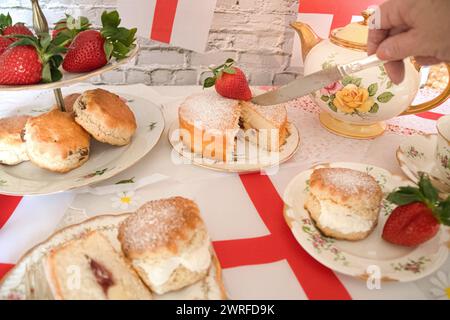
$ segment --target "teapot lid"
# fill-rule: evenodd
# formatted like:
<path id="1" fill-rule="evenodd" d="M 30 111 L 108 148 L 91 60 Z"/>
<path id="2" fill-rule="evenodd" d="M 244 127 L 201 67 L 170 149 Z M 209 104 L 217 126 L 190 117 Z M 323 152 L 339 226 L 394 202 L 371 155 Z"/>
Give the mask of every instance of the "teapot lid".
<path id="1" fill-rule="evenodd" d="M 351 23 L 343 27 L 335 29 L 331 31 L 330 39 L 333 43 L 347 48 L 364 51 L 367 51 L 368 25 L 368 20 L 372 12 L 368 10 L 363 10 L 362 15 L 365 21 Z"/>

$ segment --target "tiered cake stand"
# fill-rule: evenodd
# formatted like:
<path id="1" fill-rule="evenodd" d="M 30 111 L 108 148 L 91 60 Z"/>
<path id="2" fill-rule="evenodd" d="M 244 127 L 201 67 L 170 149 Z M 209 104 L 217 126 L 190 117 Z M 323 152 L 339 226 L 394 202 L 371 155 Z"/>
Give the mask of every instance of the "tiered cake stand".
<path id="1" fill-rule="evenodd" d="M 121 148 L 103 144 L 91 139 L 91 146 L 90 159 L 81 167 L 64 174 L 51 172 L 40 168 L 28 161 L 15 166 L 0 165 L 0 194 L 23 195 L 48 194 L 83 187 L 112 177 L 133 165 L 150 151 L 159 140 L 164 129 L 164 118 L 159 107 L 151 102 L 140 97 L 121 95 L 126 99 L 135 116 L 137 124 L 137 129 L 130 144 Z M 53 89 L 56 102 L 61 111 L 65 111 L 64 100 L 62 95 L 61 88 L 75 84 L 114 69 L 128 62 L 136 56 L 139 49 L 137 45 L 126 58 L 119 61 L 113 59 L 105 66 L 92 72 L 76 74 L 63 72 L 63 76 L 61 80 L 51 83 L 41 83 L 33 85 L 9 86 L 0 86 L 0 91 L 48 90 Z M 30 106 L 22 105 L 2 111 L 2 117 L 18 114 L 33 114 L 48 111 L 53 103 L 47 94 L 38 94 L 32 102 L 34 109 Z M 37 0 L 32 0 L 33 26 L 36 33 L 48 32 L 48 24 Z M 23 100 L 23 96 L 13 97 L 9 100 Z M 34 111 L 37 105 L 46 106 L 38 111 Z"/>

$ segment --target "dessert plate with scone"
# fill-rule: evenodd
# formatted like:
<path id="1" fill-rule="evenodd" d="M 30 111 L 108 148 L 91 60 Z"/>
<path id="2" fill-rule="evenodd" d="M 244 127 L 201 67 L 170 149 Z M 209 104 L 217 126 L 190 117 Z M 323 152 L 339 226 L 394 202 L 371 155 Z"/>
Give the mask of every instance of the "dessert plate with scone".
<path id="1" fill-rule="evenodd" d="M 101 215 L 58 231 L 45 241 L 28 251 L 0 282 L 0 299 L 113 300 L 147 300 L 154 299 L 189 300 L 226 299 L 227 297 L 222 280 L 221 269 L 199 210 L 194 201 L 181 197 L 173 197 L 148 202 L 135 212 L 116 215 Z"/>
<path id="2" fill-rule="evenodd" d="M 189 96 L 180 104 L 178 111 L 178 120 L 172 124 L 169 130 L 169 140 L 174 150 L 180 155 L 194 165 L 225 172 L 251 172 L 275 166 L 290 159 L 299 148 L 300 138 L 297 128 L 288 121 L 286 106 L 283 104 L 271 106 L 260 106 L 250 102 L 231 99 L 220 96 L 214 89 L 208 89 L 200 93 Z"/>
<path id="3" fill-rule="evenodd" d="M 52 107 L 51 96 L 41 95 L 29 106 L 22 106 L 17 109 L 8 109 L 5 113 L 0 115 L 0 132 L 3 136 L 0 140 L 0 194 L 23 195 L 48 194 L 69 190 L 105 180 L 119 173 L 133 165 L 148 153 L 158 142 L 164 129 L 164 118 L 159 107 L 146 99 L 132 96 L 121 97 L 111 92 L 101 89 L 95 89 L 67 96 L 66 101 L 69 108 L 66 113 Z"/>
<path id="4" fill-rule="evenodd" d="M 448 254 L 447 244 L 450 239 L 450 233 L 443 229 L 432 239 L 416 247 L 403 247 L 389 243 L 382 238 L 384 224 L 396 206 L 387 200 L 386 196 L 398 187 L 412 185 L 412 183 L 381 168 L 364 164 L 343 162 L 318 165 L 300 173 L 291 180 L 284 193 L 284 218 L 299 244 L 313 257 L 324 265 L 338 272 L 365 280 L 378 281 L 399 281 L 403 282 L 414 281 L 430 274 L 436 270 L 446 261 Z"/>

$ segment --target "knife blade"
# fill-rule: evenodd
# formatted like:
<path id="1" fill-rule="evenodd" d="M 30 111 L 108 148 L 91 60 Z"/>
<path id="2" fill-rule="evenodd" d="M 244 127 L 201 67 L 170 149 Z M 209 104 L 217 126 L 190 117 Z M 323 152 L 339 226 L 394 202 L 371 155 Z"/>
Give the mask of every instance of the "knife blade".
<path id="1" fill-rule="evenodd" d="M 350 74 L 375 66 L 379 65 L 384 62 L 380 60 L 374 55 L 373 55 L 366 58 L 354 61 L 347 64 L 339 65 L 316 72 L 304 77 L 295 80 L 279 88 L 257 96 L 253 97 L 252 102 L 261 106 L 280 104 L 296 98 L 304 96 L 310 93 L 325 87 L 330 84 L 339 80 Z"/>

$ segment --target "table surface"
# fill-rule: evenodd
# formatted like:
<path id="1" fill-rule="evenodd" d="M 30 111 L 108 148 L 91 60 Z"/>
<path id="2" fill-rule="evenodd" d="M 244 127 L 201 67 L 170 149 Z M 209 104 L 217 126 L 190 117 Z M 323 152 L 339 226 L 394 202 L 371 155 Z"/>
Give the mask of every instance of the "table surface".
<path id="1" fill-rule="evenodd" d="M 299 150 L 291 160 L 266 174 L 248 174 L 244 175 L 216 172 L 187 164 L 178 164 L 171 160 L 175 156 L 169 144 L 166 132 L 171 123 L 176 120 L 176 111 L 179 103 L 185 96 L 203 89 L 193 86 L 171 87 L 149 87 L 142 85 L 106 86 L 104 88 L 118 93 L 141 96 L 160 106 L 166 119 L 166 131 L 156 147 L 133 167 L 91 188 L 46 196 L 20 197 L 0 196 L 0 277 L 13 266 L 27 249 L 44 240 L 62 225 L 81 220 L 88 217 L 106 213 L 129 212 L 149 200 L 178 195 L 190 198 L 197 202 L 207 226 L 223 269 L 225 286 L 231 299 L 434 299 L 450 285 L 450 259 L 439 270 L 430 276 L 412 283 L 382 283 L 379 289 L 369 289 L 365 282 L 351 277 L 336 273 L 321 265 L 308 255 L 294 239 L 285 224 L 282 215 L 283 203 L 280 196 L 293 176 L 317 163 L 345 161 L 365 163 L 382 167 L 394 173 L 403 175 L 396 161 L 395 151 L 405 135 L 421 132 L 435 132 L 435 120 L 443 114 L 450 114 L 450 104 L 446 103 L 433 111 L 416 116 L 400 117 L 389 121 L 389 127 L 385 134 L 373 140 L 354 140 L 336 136 L 323 129 L 318 120 L 318 108 L 306 97 L 291 103 L 288 109 L 290 120 L 299 128 L 302 143 Z M 1 93 L 0 112 L 7 110 L 8 106 L 31 102 L 34 95 L 44 93 L 31 92 L 19 94 Z M 127 179 L 139 180 L 145 177 L 152 183 L 140 188 L 134 187 L 136 183 L 113 186 L 116 182 Z M 64 89 L 63 93 L 79 92 L 88 89 L 90 85 L 80 85 Z M 119 199 L 125 196 L 132 198 L 130 205 L 122 204 Z M 111 186 L 109 192 L 95 192 L 99 186 Z M 419 98 L 426 98 L 426 92 Z"/>

